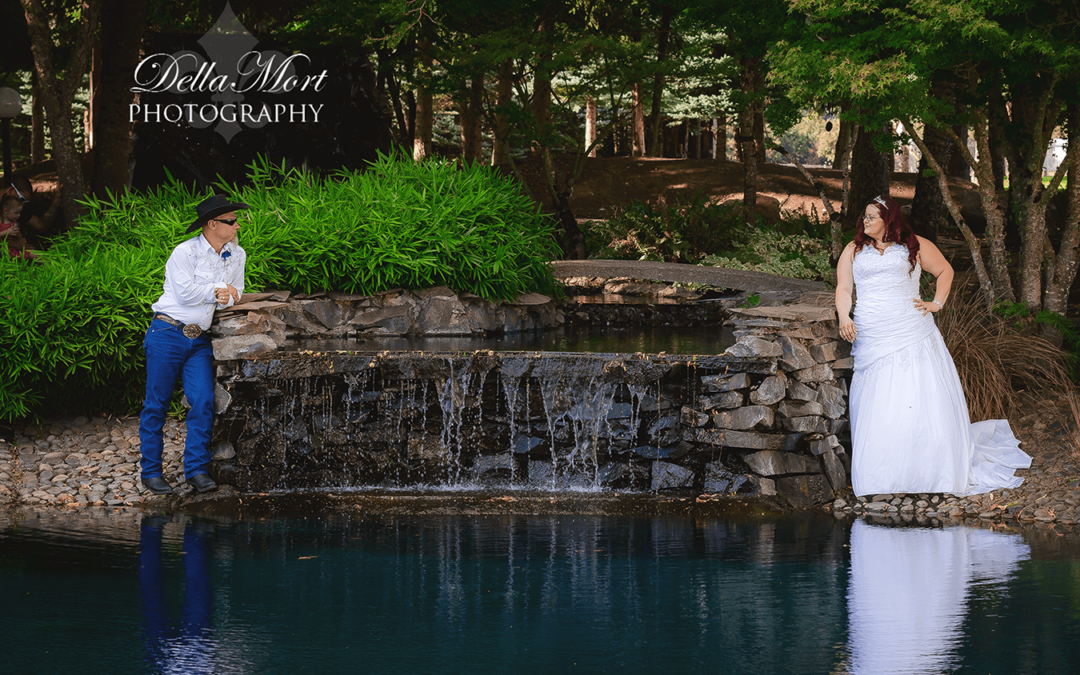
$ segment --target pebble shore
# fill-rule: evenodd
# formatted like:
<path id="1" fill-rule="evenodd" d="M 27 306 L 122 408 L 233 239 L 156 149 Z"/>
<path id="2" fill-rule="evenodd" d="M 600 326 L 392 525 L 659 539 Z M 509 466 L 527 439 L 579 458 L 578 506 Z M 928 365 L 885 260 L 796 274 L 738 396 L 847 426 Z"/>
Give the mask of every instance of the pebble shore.
<path id="1" fill-rule="evenodd" d="M 910 522 L 921 523 L 935 519 L 942 520 L 977 519 L 985 521 L 1030 522 L 1077 524 L 1080 517 L 1080 451 L 1073 445 L 1074 423 L 1065 403 L 1029 399 L 1020 408 L 1013 422 L 1013 431 L 1022 442 L 1021 448 L 1032 456 L 1032 466 L 1026 470 L 1017 470 L 1016 475 L 1024 478 L 1024 483 L 1014 489 L 1003 489 L 962 498 L 943 494 L 911 494 L 879 495 L 856 498 L 852 495 L 836 500 L 831 507 L 836 514 L 879 515 Z"/>
<path id="2" fill-rule="evenodd" d="M 14 438 L 0 438 L 0 504 L 57 506 L 71 510 L 88 507 L 137 507 L 149 499 L 161 499 L 144 488 L 139 479 L 140 447 L 137 418 L 76 418 L 55 420 L 17 430 Z M 182 462 L 184 426 L 174 420 L 168 420 L 165 427 L 163 460 L 165 477 L 175 487 L 184 487 Z"/>
<path id="3" fill-rule="evenodd" d="M 139 481 L 139 457 L 138 418 L 75 418 L 49 421 L 16 430 L 14 438 L 0 438 L 0 506 L 54 507 L 73 511 L 87 508 L 136 509 L 153 504 L 165 505 L 167 498 L 153 495 Z M 919 523 L 936 520 L 964 520 L 1077 524 L 1080 517 L 1080 453 L 1073 444 L 1074 424 L 1064 405 L 1031 399 L 1020 407 L 1013 425 L 1025 451 L 1033 456 L 1032 468 L 1016 472 L 1025 479 L 1021 486 L 963 498 L 939 494 L 898 494 L 855 498 L 850 492 L 826 507 L 838 516 L 865 515 Z M 192 491 L 183 479 L 184 426 L 173 419 L 166 422 L 163 454 L 165 478 L 183 498 Z"/>

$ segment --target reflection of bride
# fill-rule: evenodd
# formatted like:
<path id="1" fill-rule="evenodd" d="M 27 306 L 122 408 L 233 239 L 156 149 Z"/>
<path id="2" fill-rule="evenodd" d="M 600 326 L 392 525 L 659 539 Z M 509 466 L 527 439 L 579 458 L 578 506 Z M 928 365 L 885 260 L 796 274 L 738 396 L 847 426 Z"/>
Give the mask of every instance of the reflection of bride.
<path id="1" fill-rule="evenodd" d="M 894 199 L 878 196 L 868 205 L 856 229 L 856 238 L 844 249 L 837 266 L 836 305 L 841 336 L 853 342 L 854 370 L 850 395 L 850 415 L 852 430 L 852 484 L 856 495 L 908 493 L 947 493 L 965 495 L 1020 485 L 1021 479 L 1013 476 L 1014 469 L 1030 466 L 1031 458 L 1020 449 L 1006 419 L 971 423 L 956 368 L 932 317 L 947 302 L 954 272 L 935 244 L 913 234 Z M 920 276 L 924 270 L 936 278 L 935 300 L 923 301 L 919 296 Z M 853 320 L 850 315 L 853 285 L 858 294 Z"/>
<path id="2" fill-rule="evenodd" d="M 955 668 L 969 588 L 973 582 L 1003 584 L 1015 573 L 1019 562 L 1029 558 L 1029 548 L 1018 535 L 957 526 L 941 529 L 875 526 L 858 519 L 853 525 L 851 535 L 851 569 L 848 596 L 850 672 L 871 674 L 900 673 L 940 673 Z"/>

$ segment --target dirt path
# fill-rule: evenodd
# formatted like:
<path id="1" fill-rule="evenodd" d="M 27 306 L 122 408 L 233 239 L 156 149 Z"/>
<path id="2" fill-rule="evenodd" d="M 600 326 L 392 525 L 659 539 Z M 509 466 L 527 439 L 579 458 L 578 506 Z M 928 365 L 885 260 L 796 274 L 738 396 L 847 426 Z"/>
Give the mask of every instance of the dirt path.
<path id="1" fill-rule="evenodd" d="M 654 201 L 661 198 L 670 201 L 700 193 L 715 201 L 742 200 L 743 168 L 739 162 L 713 160 L 633 158 L 618 157 L 587 159 L 579 181 L 574 187 L 570 205 L 578 219 L 608 219 L 636 200 Z M 794 166 L 764 164 L 759 172 L 758 195 L 775 198 L 783 210 L 824 213 L 823 205 L 816 191 Z M 983 220 L 981 206 L 975 186 L 965 181 L 951 179 L 952 191 L 966 217 L 973 218 L 973 226 Z M 550 210 L 550 201 L 541 167 L 537 162 L 525 161 L 518 167 L 534 197 Z M 893 173 L 891 194 L 903 207 L 913 200 L 917 173 Z M 833 169 L 811 168 L 810 172 L 825 183 L 827 196 L 838 209 L 842 195 L 842 172 Z M 561 157 L 556 162 L 560 173 L 568 173 L 574 157 Z"/>

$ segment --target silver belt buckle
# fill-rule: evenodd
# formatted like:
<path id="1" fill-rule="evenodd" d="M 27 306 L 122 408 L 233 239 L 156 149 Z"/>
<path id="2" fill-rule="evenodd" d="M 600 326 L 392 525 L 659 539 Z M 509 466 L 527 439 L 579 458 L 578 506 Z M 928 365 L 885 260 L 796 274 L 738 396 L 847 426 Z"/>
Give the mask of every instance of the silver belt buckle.
<path id="1" fill-rule="evenodd" d="M 203 334 L 203 330 L 198 324 L 185 324 L 182 331 L 185 336 L 190 339 L 195 339 L 199 337 Z"/>

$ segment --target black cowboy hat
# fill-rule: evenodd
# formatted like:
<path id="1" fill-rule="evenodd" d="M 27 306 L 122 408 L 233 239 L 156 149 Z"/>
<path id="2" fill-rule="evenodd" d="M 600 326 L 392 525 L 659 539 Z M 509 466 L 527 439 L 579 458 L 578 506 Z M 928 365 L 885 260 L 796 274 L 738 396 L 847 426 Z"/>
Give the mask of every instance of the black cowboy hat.
<path id="1" fill-rule="evenodd" d="M 198 218 L 187 228 L 186 233 L 191 233 L 201 228 L 206 222 L 215 218 L 220 215 L 237 210 L 251 208 L 248 204 L 231 202 L 223 195 L 215 195 L 206 199 L 196 207 Z"/>

